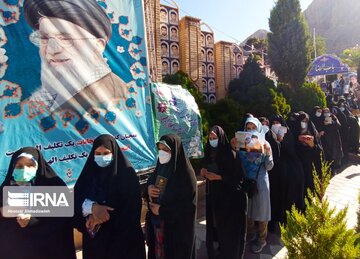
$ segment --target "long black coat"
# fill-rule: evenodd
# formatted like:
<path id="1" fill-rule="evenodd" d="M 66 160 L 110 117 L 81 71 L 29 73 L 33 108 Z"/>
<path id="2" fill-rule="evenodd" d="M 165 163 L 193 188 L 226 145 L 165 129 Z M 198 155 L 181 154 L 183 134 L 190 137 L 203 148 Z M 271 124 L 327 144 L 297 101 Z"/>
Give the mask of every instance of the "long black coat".
<path id="1" fill-rule="evenodd" d="M 332 121 L 332 123 L 327 125 L 323 124 L 323 128 L 324 134 L 321 138 L 326 160 L 330 162 L 333 161 L 333 165 L 338 168 L 341 164 L 341 160 L 343 156 L 342 145 L 339 131 L 341 127 L 340 123 L 335 115 L 331 115 Z"/>
<path id="2" fill-rule="evenodd" d="M 314 147 L 306 146 L 299 141 L 298 137 L 302 134 L 301 131 L 300 122 L 303 120 L 304 116 L 309 116 L 304 113 L 300 113 L 296 119 L 296 123 L 291 123 L 292 127 L 291 129 L 294 134 L 295 148 L 296 153 L 300 160 L 302 164 L 304 175 L 304 191 L 306 196 L 307 189 L 314 190 L 313 171 L 313 166 L 314 164 L 317 174 L 320 175 L 321 173 L 321 154 L 323 150 L 318 132 L 313 124 L 309 119 L 307 133 L 308 134 L 314 137 Z"/>
<path id="3" fill-rule="evenodd" d="M 268 172 L 269 176 L 270 191 L 271 213 L 271 221 L 285 222 L 285 209 L 287 189 L 287 175 L 284 167 L 286 162 L 282 160 L 281 155 L 281 144 L 275 140 L 276 134 L 270 130 L 265 134 L 266 141 L 268 141 L 271 147 L 273 157 L 274 165 L 272 169 Z"/>
<path id="4" fill-rule="evenodd" d="M 24 228 L 20 227 L 15 218 L 3 218 L 0 214 L 0 258 L 9 259 L 76 259 L 73 236 L 73 230 L 71 222 L 71 218 L 45 217 L 31 217 L 29 225 Z M 35 177 L 32 182 L 32 186 L 67 186 L 56 174 L 46 162 L 39 150 L 31 147 L 27 147 L 19 150 L 14 153 L 11 159 L 7 175 L 0 189 L 0 206 L 1 208 L 3 199 L 2 195 L 4 186 L 10 186 L 13 172 L 16 162 L 18 156 L 23 153 L 31 154 L 38 163 L 38 169 Z"/>
<path id="5" fill-rule="evenodd" d="M 208 169 L 208 171 L 213 171 L 209 166 L 215 162 L 218 169 L 217 174 L 221 175 L 222 180 L 218 181 L 207 181 L 206 210 L 206 242 L 209 259 L 218 258 L 237 259 L 243 256 L 245 241 L 246 225 L 247 203 L 247 197 L 245 193 L 236 190 L 237 185 L 240 183 L 244 176 L 239 156 L 234 157 L 224 132 L 219 126 L 215 126 L 210 130 L 215 132 L 219 140 L 217 148 L 213 148 L 207 143 L 205 149 L 205 156 L 203 160 L 203 167 Z M 214 242 L 219 242 L 219 250 L 214 251 Z"/>
<path id="6" fill-rule="evenodd" d="M 344 153 L 344 158 L 345 162 L 346 162 L 348 158 L 349 146 L 349 125 L 347 117 L 344 112 L 343 112 L 338 108 L 340 107 L 333 106 L 331 109 L 331 111 L 338 119 L 341 125 L 339 132 L 341 140 L 343 155 Z"/>
<path id="7" fill-rule="evenodd" d="M 154 172 L 148 180 L 146 188 L 150 185 L 155 185 L 157 176 L 162 172 L 162 176 L 166 175 L 167 183 L 163 194 L 158 202 L 160 204 L 159 215 L 160 219 L 164 224 L 164 254 L 166 259 L 195 259 L 195 227 L 197 200 L 197 183 L 194 171 L 189 160 L 186 156 L 180 138 L 176 135 L 169 134 L 161 137 L 160 141 L 165 141 L 167 145 L 171 148 L 171 158 L 169 162 L 165 164 L 161 164 L 158 162 Z M 155 217 L 149 209 L 146 219 L 147 242 L 148 248 L 148 259 L 155 259 L 155 242 L 154 229 L 151 218 Z M 148 200 L 147 189 L 144 197 Z"/>
<path id="8" fill-rule="evenodd" d="M 286 210 L 290 210 L 292 205 L 295 205 L 298 209 L 303 210 L 305 206 L 304 199 L 305 194 L 304 185 L 304 173 L 302 164 L 296 153 L 295 148 L 294 137 L 291 131 L 288 128 L 288 131 L 285 135 L 281 143 L 281 147 L 280 151 L 281 155 L 281 161 L 283 165 L 283 170 L 285 170 L 287 177 L 287 191 L 285 205 Z"/>
<path id="9" fill-rule="evenodd" d="M 95 139 L 92 149 L 74 189 L 75 193 L 75 211 L 77 222 L 77 227 L 83 234 L 83 258 L 106 259 L 114 258 L 121 259 L 145 259 L 145 248 L 144 239 L 140 223 L 141 208 L 142 204 L 140 185 L 136 173 L 131 164 L 123 154 L 115 140 L 111 135 L 102 135 Z M 86 198 L 101 204 L 115 208 L 110 213 L 110 220 L 102 224 L 95 238 L 91 238 L 87 232 L 85 226 L 85 217 L 82 216 L 82 204 Z M 103 168 L 99 167 L 94 161 L 94 157 L 95 149 L 102 145 L 112 151 L 113 157 L 111 164 Z"/>

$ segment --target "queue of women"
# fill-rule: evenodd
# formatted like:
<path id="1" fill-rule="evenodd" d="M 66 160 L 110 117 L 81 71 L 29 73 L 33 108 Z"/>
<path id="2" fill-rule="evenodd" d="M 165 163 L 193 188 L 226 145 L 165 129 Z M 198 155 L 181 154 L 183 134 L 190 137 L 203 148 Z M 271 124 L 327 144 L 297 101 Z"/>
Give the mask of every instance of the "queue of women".
<path id="1" fill-rule="evenodd" d="M 148 248 L 147 259 L 195 259 L 195 228 L 197 205 L 197 187 L 195 173 L 185 152 L 180 137 L 170 134 L 161 137 L 157 144 L 158 156 L 155 169 L 148 180 L 143 194 L 134 169 L 119 147 L 113 136 L 101 135 L 95 139 L 92 149 L 74 188 L 75 204 L 75 216 L 71 218 L 50 218 L 21 215 L 15 218 L 0 217 L 0 244 L 1 258 L 9 259 L 24 258 L 52 258 L 67 259 L 76 258 L 73 234 L 74 226 L 82 233 L 82 250 L 84 259 L 111 258 L 146 259 L 145 244 Z M 248 149 L 238 149 L 236 137 L 229 140 L 221 126 L 213 126 L 208 133 L 200 175 L 206 179 L 206 246 L 209 259 L 242 259 L 247 243 L 253 253 L 260 253 L 266 245 L 267 232 L 276 230 L 279 222 L 286 223 L 285 212 L 294 205 L 301 210 L 305 209 L 304 200 L 307 189 L 314 190 L 313 165 L 320 174 L 321 154 L 324 150 L 325 160 L 333 161 L 333 169 L 337 168 L 347 161 L 347 154 L 356 148 L 351 142 L 351 131 L 359 133 L 359 128 L 351 129 L 353 117 L 346 112 L 346 104 L 338 102 L 337 106 L 315 107 L 312 115 L 304 112 L 292 113 L 286 120 L 280 115 L 257 119 L 248 113 L 241 131 L 264 134 L 265 140 L 254 157 Z M 5 186 L 66 186 L 57 175 L 43 157 L 40 151 L 32 147 L 24 147 L 13 154 L 6 177 L 1 186 L 1 194 Z M 145 223 L 145 233 L 143 233 L 140 222 L 141 210 L 143 200 L 148 208 Z M 251 195 L 246 188 L 250 178 L 256 186 L 256 192 Z M 4 205 L 0 196 L 0 208 Z"/>

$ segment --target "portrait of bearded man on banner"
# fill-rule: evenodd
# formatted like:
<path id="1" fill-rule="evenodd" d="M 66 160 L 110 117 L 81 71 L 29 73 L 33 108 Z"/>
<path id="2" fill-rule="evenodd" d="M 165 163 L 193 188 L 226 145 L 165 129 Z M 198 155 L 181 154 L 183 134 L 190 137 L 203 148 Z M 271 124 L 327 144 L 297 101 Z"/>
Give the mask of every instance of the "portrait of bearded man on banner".
<path id="1" fill-rule="evenodd" d="M 118 101 L 125 98 L 126 86 L 125 82 L 112 72 L 105 59 L 103 53 L 112 34 L 111 21 L 100 5 L 94 0 L 24 0 L 23 10 L 26 21 L 35 31 L 31 36 L 31 41 L 39 46 L 39 53 L 41 61 L 41 87 L 29 97 L 29 102 L 43 102 L 52 111 L 67 109 L 79 111 L 86 111 L 93 107 Z"/>

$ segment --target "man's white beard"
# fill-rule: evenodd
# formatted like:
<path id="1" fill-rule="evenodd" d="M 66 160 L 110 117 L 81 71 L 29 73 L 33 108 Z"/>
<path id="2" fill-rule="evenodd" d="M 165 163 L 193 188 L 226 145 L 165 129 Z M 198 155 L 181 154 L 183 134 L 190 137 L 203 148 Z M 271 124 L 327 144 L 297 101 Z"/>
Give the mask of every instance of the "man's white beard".
<path id="1" fill-rule="evenodd" d="M 105 62 L 102 64 L 91 64 L 83 62 L 79 63 L 75 67 L 73 63 L 63 66 L 51 67 L 46 61 L 42 60 L 41 73 L 41 80 L 42 84 L 40 89 L 31 96 L 31 100 L 38 102 L 45 102 L 46 106 L 52 110 L 54 110 L 58 108 L 87 86 L 98 80 L 111 71 Z"/>

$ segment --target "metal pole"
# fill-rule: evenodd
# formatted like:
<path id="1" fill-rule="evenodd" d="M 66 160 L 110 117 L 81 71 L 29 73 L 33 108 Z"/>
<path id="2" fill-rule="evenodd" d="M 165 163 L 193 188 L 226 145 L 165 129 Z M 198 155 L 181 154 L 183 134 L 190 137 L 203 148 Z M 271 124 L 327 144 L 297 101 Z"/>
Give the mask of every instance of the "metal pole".
<path id="1" fill-rule="evenodd" d="M 314 60 L 317 56 L 316 43 L 316 37 L 315 28 L 313 28 L 313 39 L 314 53 Z"/>

